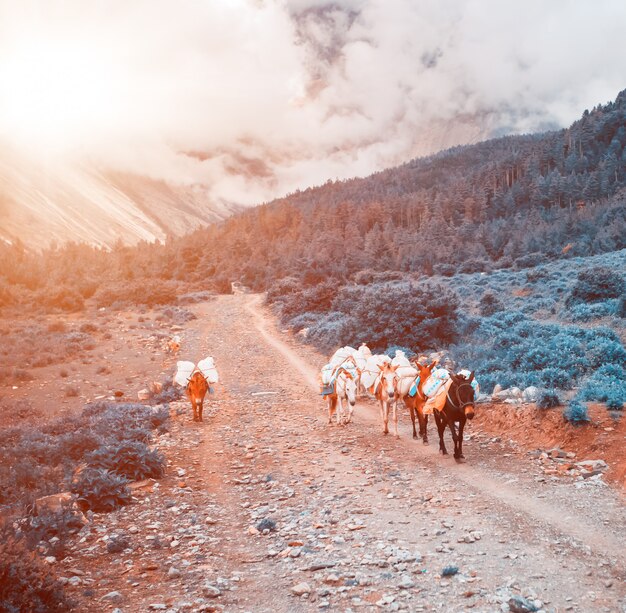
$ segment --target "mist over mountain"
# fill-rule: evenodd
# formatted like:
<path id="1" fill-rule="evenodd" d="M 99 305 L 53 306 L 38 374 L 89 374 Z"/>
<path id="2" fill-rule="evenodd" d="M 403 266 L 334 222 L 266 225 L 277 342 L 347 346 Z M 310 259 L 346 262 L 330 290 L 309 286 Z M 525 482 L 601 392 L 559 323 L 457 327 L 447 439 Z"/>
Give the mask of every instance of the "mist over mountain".
<path id="1" fill-rule="evenodd" d="M 360 177 L 451 147 L 506 134 L 531 133 L 568 126 L 585 108 L 610 99 L 623 85 L 626 57 L 622 52 L 626 4 L 610 0 L 599 4 L 526 2 L 523 11 L 513 11 L 503 2 L 414 2 L 410 0 L 311 0 L 255 2 L 174 3 L 164 0 L 113 1 L 98 5 L 72 0 L 62 3 L 0 1 L 0 155 L 2 159 L 0 232 L 31 244 L 46 244 L 53 240 L 83 240 L 110 246 L 118 237 L 128 243 L 181 233 L 227 214 L 234 205 L 251 206 L 330 180 Z M 130 177 L 132 197 L 125 182 L 110 177 Z"/>

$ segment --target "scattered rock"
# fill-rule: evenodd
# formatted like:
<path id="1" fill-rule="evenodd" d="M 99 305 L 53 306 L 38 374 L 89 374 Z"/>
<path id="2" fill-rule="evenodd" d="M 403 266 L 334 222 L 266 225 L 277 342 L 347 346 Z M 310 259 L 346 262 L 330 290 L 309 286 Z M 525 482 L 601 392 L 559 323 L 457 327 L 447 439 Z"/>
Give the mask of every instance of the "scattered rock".
<path id="1" fill-rule="evenodd" d="M 256 524 L 256 528 L 259 532 L 263 532 L 264 530 L 275 531 L 277 526 L 276 522 L 270 518 L 264 518 Z"/>
<path id="2" fill-rule="evenodd" d="M 443 577 L 456 575 L 459 571 L 458 567 L 453 565 L 449 565 L 449 566 L 444 567 L 441 573 L 442 578 Z"/>
<path id="3" fill-rule="evenodd" d="M 123 599 L 123 595 L 118 591 L 111 591 L 102 597 L 102 600 L 105 600 L 111 602 L 119 602 Z"/>
<path id="4" fill-rule="evenodd" d="M 214 585 L 210 583 L 206 583 L 202 588 L 203 595 L 207 598 L 215 598 L 219 597 L 222 593 L 220 589 Z"/>
<path id="5" fill-rule="evenodd" d="M 139 390 L 137 394 L 138 400 L 142 401 L 146 401 L 150 399 L 150 393 L 149 389 L 146 388 Z"/>
<path id="6" fill-rule="evenodd" d="M 311 588 L 309 584 L 305 582 L 301 582 L 291 587 L 291 592 L 296 595 L 300 596 L 311 593 Z"/>
<path id="7" fill-rule="evenodd" d="M 177 568 L 173 566 L 169 568 L 168 573 L 168 577 L 171 578 L 177 578 L 181 576 L 182 575 L 181 571 Z"/>
<path id="8" fill-rule="evenodd" d="M 513 596 L 508 602 L 509 610 L 513 613 L 535 613 L 538 609 L 533 602 L 527 599 L 520 596 Z"/>
<path id="9" fill-rule="evenodd" d="M 109 553 L 119 553 L 131 547 L 131 543 L 124 535 L 118 535 L 111 538 L 107 541 L 106 548 Z"/>

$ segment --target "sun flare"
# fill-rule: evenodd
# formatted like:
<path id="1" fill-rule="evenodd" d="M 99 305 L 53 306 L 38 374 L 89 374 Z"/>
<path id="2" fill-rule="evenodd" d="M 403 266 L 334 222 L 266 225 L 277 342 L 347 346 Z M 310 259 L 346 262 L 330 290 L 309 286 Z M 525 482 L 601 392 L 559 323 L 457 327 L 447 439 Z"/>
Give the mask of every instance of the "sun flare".
<path id="1" fill-rule="evenodd" d="M 17 146 L 40 152 L 61 152 L 79 148 L 83 145 L 86 138 L 92 139 L 98 135 L 105 135 L 117 115 L 117 88 L 115 67 L 102 51 L 81 41 L 70 41 L 29 38 L 5 51 L 0 58 L 0 110 L 3 120 L 3 136 Z"/>

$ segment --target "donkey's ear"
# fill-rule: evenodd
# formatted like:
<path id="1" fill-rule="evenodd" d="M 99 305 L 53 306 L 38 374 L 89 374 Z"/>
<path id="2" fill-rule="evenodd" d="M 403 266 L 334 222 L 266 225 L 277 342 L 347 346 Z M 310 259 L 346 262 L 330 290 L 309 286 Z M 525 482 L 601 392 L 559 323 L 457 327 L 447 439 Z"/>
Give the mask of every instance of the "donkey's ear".
<path id="1" fill-rule="evenodd" d="M 437 365 L 438 365 L 439 361 L 438 359 L 435 359 L 432 363 L 427 366 L 428 369 L 432 371 Z"/>
<path id="2" fill-rule="evenodd" d="M 470 382 L 471 383 L 474 379 L 475 374 L 474 371 L 471 371 L 470 376 L 469 374 L 468 382 Z"/>
<path id="3" fill-rule="evenodd" d="M 398 369 L 400 365 L 398 364 L 395 365 L 390 368 L 395 372 Z"/>

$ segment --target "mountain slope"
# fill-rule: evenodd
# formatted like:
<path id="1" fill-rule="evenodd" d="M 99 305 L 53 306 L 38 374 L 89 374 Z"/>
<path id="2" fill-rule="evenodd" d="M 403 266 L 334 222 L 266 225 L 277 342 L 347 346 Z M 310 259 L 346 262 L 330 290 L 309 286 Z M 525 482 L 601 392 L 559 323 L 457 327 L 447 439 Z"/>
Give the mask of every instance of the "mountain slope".
<path id="1" fill-rule="evenodd" d="M 118 240 L 131 244 L 141 240 L 151 241 L 165 239 L 169 234 L 181 235 L 203 225 L 223 219 L 237 208 L 211 203 L 204 188 L 197 186 L 175 186 L 137 175 L 106 173 L 91 167 L 80 167 L 55 161 L 47 165 L 39 165 L 13 154 L 0 155 L 0 238 L 13 243 L 16 239 L 33 248 L 45 247 L 54 242 L 63 243 L 69 240 L 110 247 Z"/>

